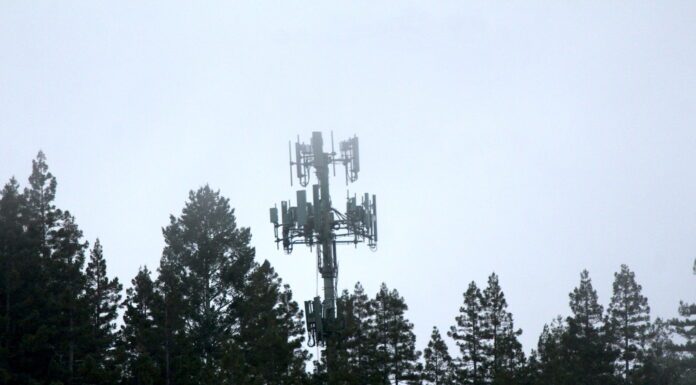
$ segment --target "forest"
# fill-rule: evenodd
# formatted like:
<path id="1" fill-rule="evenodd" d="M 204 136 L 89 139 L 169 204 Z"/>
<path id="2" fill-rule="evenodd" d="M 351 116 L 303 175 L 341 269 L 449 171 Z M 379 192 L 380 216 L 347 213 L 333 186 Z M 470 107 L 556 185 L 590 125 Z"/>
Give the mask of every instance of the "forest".
<path id="1" fill-rule="evenodd" d="M 652 318 L 649 304 L 632 270 L 624 264 L 614 275 L 613 294 L 606 309 L 600 304 L 588 271 L 581 271 L 576 287 L 569 294 L 569 309 L 557 309 L 569 315 L 548 321 L 530 354 L 524 352 L 498 276 L 493 272 L 486 282 L 472 282 L 463 290 L 461 306 L 447 331 L 434 328 L 423 352 L 417 349 L 413 326 L 407 317 L 408 304 L 398 291 L 383 283 L 377 293 L 367 293 L 358 282 L 351 291 L 343 291 L 338 302 L 338 317 L 343 329 L 336 347 L 336 371 L 327 372 L 325 356 L 314 357 L 305 343 L 304 315 L 292 292 L 267 260 L 260 260 L 250 244 L 251 230 L 238 225 L 230 201 L 208 185 L 192 190 L 181 212 L 172 216 L 162 232 L 165 244 L 157 269 L 144 267 L 130 281 L 110 276 L 100 240 L 86 241 L 72 213 L 55 205 L 57 181 L 48 168 L 45 156 L 41 151 L 34 160 L 26 187 L 13 178 L 3 186 L 0 199 L 0 378 L 1 384 L 119 384 L 126 385 L 251 384 L 397 384 L 557 384 L 696 384 L 696 306 L 692 292 L 674 300 L 681 317 L 668 319 Z"/>

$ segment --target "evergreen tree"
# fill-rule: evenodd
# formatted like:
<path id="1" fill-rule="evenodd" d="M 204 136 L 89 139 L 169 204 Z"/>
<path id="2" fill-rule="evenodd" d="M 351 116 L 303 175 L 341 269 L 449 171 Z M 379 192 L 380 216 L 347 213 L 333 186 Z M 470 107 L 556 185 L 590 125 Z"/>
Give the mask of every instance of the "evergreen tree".
<path id="1" fill-rule="evenodd" d="M 453 363 L 446 344 L 442 339 L 439 330 L 434 326 L 428 346 L 424 350 L 424 358 L 425 362 L 422 376 L 427 384 L 436 385 L 454 385 Z"/>
<path id="2" fill-rule="evenodd" d="M 370 299 L 360 282 L 357 282 L 352 293 L 348 299 L 347 303 L 349 307 L 346 312 L 348 315 L 345 320 L 344 344 L 346 352 L 348 356 L 348 362 L 353 379 L 353 384 L 359 384 L 376 380 L 375 353 L 374 347 L 376 334 L 375 332 L 375 302 Z"/>
<path id="3" fill-rule="evenodd" d="M 405 312 L 408 308 L 404 300 L 399 294 L 397 290 L 391 290 L 391 292 L 383 282 L 374 300 L 375 317 L 374 340 L 376 344 L 376 379 L 378 384 L 387 384 L 391 383 L 395 385 L 409 381 L 413 381 L 417 376 L 416 371 L 416 363 L 420 354 L 415 349 L 415 336 L 412 331 L 414 325 L 405 318 Z"/>
<path id="4" fill-rule="evenodd" d="M 165 383 L 187 384 L 202 381 L 209 383 L 218 383 L 222 381 L 221 362 L 236 324 L 235 304 L 242 300 L 241 291 L 253 265 L 254 249 L 249 246 L 250 238 L 249 228 L 237 228 L 233 210 L 226 199 L 207 185 L 191 193 L 179 217 L 170 216 L 170 225 L 163 229 L 165 245 L 155 288 L 161 301 L 155 308 L 154 319 L 163 332 L 164 347 L 162 365 Z"/>
<path id="5" fill-rule="evenodd" d="M 580 285 L 570 293 L 570 305 L 573 315 L 567 318 L 568 327 L 563 343 L 568 359 L 570 373 L 576 378 L 582 378 L 583 384 L 607 385 L 615 382 L 613 375 L 613 363 L 616 356 L 610 348 L 609 341 L 604 325 L 603 308 L 598 302 L 597 294 L 593 287 L 587 270 L 582 271 Z"/>
<path id="6" fill-rule="evenodd" d="M 70 213 L 66 211 L 60 214 L 59 227 L 50 234 L 51 244 L 51 255 L 48 264 L 48 282 L 50 316 L 46 319 L 47 326 L 51 328 L 54 349 L 54 355 L 52 361 L 52 371 L 54 378 L 61 378 L 68 384 L 82 381 L 76 376 L 77 364 L 84 359 L 85 349 L 89 345 L 87 329 L 89 315 L 84 297 L 85 285 L 85 277 L 83 269 L 85 260 L 84 252 L 87 247 L 86 243 L 80 241 L 82 234 Z"/>
<path id="7" fill-rule="evenodd" d="M 673 332 L 678 335 L 681 341 L 672 344 L 670 349 L 679 356 L 680 367 L 681 371 L 679 384 L 692 384 L 696 383 L 696 303 L 689 303 L 681 301 L 678 309 L 680 317 L 670 321 Z M 695 258 L 693 268 L 694 275 L 696 273 L 696 260 Z"/>
<path id="8" fill-rule="evenodd" d="M 644 353 L 640 358 L 640 365 L 636 365 L 635 369 L 631 373 L 629 380 L 630 383 L 638 385 L 650 385 L 654 384 L 667 385 L 675 385 L 679 383 L 680 370 L 679 369 L 679 360 L 677 355 L 669 349 L 672 343 L 668 324 L 658 317 L 654 322 L 649 325 L 649 329 L 646 334 L 648 343 Z"/>
<path id="9" fill-rule="evenodd" d="M 570 306 L 573 316 L 568 320 L 577 326 L 577 332 L 582 336 L 588 336 L 600 330 L 602 326 L 603 318 L 603 308 L 598 302 L 598 297 L 596 292 L 593 287 L 587 270 L 582 270 L 580 285 L 573 290 L 569 295 L 570 299 Z"/>
<path id="10" fill-rule="evenodd" d="M 559 315 L 551 324 L 544 325 L 543 330 L 539 338 L 536 351 L 532 351 L 532 356 L 530 360 L 531 383 L 542 385 L 559 385 L 574 384 L 576 380 L 569 368 L 569 358 L 568 353 L 564 346 L 567 336 L 568 328 Z"/>
<path id="11" fill-rule="evenodd" d="M 339 327 L 339 335 L 336 341 L 336 354 L 333 373 L 339 376 L 330 380 L 339 384 L 354 385 L 378 383 L 384 380 L 380 372 L 381 365 L 375 350 L 377 334 L 375 327 L 375 301 L 369 298 L 360 282 L 357 282 L 352 293 L 344 290 L 337 301 L 337 323 Z M 319 384 L 329 382 L 326 359 L 326 350 L 323 350 L 319 361 L 315 361 L 314 381 Z"/>
<path id="12" fill-rule="evenodd" d="M 151 385 L 164 383 L 163 369 L 161 360 L 162 352 L 162 330 L 156 324 L 154 315 L 157 304 L 157 296 L 149 270 L 145 267 L 140 269 L 137 275 L 132 281 L 132 286 L 126 290 L 126 298 L 123 304 L 125 311 L 123 317 L 123 325 L 120 330 L 117 348 L 118 361 L 122 370 L 122 383 L 130 385 Z"/>
<path id="13" fill-rule="evenodd" d="M 165 385 L 179 384 L 183 385 L 196 384 L 202 379 L 208 380 L 212 374 L 208 371 L 211 367 L 205 367 L 206 362 L 200 350 L 200 343 L 196 343 L 188 329 L 190 309 L 187 305 L 185 294 L 187 290 L 184 286 L 183 277 L 186 273 L 186 268 L 167 258 L 166 253 L 160 261 L 158 278 L 155 282 L 155 294 L 153 304 L 153 316 L 156 327 L 160 332 L 159 336 L 162 346 L 162 351 L 159 357 L 159 366 L 162 370 L 161 374 Z"/>
<path id="14" fill-rule="evenodd" d="M 77 372 L 78 366 L 85 362 L 85 352 L 88 346 L 85 330 L 87 316 L 84 297 L 85 277 L 83 272 L 85 243 L 81 240 L 82 234 L 69 212 L 58 209 L 54 204 L 57 185 L 56 179 L 48 170 L 45 155 L 40 151 L 32 164 L 32 172 L 29 178 L 29 187 L 20 195 L 18 183 L 13 179 L 3 188 L 0 206 L 0 263 L 3 269 L 0 297 L 2 329 L 0 333 L 0 380 L 11 384 L 60 382 L 68 384 L 82 381 Z"/>
<path id="15" fill-rule="evenodd" d="M 297 303 L 292 300 L 292 292 L 288 286 L 284 285 L 267 260 L 261 265 L 254 269 L 241 293 L 244 300 L 235 304 L 235 312 L 238 316 L 236 330 L 233 342 L 226 360 L 226 366 L 229 382 L 233 384 L 306 384 L 305 362 L 309 357 L 309 353 L 303 348 L 304 334 L 303 316 Z"/>
<path id="16" fill-rule="evenodd" d="M 76 372 L 76 363 L 83 360 L 84 349 L 87 344 L 85 329 L 87 314 L 84 299 L 85 276 L 83 272 L 85 243 L 81 241 L 82 234 L 70 213 L 56 208 L 54 204 L 57 183 L 55 178 L 48 170 L 45 155 L 40 151 L 32 165 L 32 172 L 29 178 L 30 187 L 24 190 L 25 210 L 23 214 L 27 231 L 28 245 L 27 252 L 39 257 L 38 262 L 35 266 L 37 278 L 33 295 L 41 296 L 43 303 L 34 308 L 39 312 L 35 326 L 42 344 L 49 349 L 48 362 L 43 352 L 36 352 L 35 358 L 41 357 L 32 370 L 36 374 L 36 378 L 43 378 L 47 381 L 61 381 L 68 384 L 80 381 Z"/>
<path id="17" fill-rule="evenodd" d="M 483 349 L 486 365 L 485 372 L 489 382 L 495 384 L 506 384 L 516 382 L 515 376 L 524 363 L 524 356 L 521 345 L 517 338 L 523 331 L 514 329 L 513 318 L 511 313 L 507 311 L 507 303 L 496 274 L 492 273 L 488 279 L 488 287 L 483 291 L 482 308 L 485 321 L 483 331 L 484 340 Z"/>
<path id="18" fill-rule="evenodd" d="M 56 178 L 49 172 L 45 154 L 40 150 L 36 159 L 32 161 L 32 172 L 29 178 L 29 188 L 25 188 L 24 192 L 24 196 L 26 203 L 23 215 L 26 221 L 27 229 L 28 233 L 40 255 L 45 258 L 50 257 L 51 250 L 49 245 L 52 231 L 57 225 L 58 219 L 61 214 L 61 210 L 57 209 L 53 203 L 56 194 L 57 186 Z"/>
<path id="19" fill-rule="evenodd" d="M 613 293 L 608 311 L 610 327 L 613 335 L 612 339 L 616 349 L 619 353 L 616 364 L 619 373 L 624 379 L 628 380 L 637 363 L 641 361 L 646 348 L 647 334 L 649 327 L 650 309 L 646 298 L 641 293 L 641 286 L 635 281 L 635 273 L 629 270 L 626 265 L 621 265 L 621 271 L 614 274 Z"/>
<path id="20" fill-rule="evenodd" d="M 66 345 L 64 331 L 56 321 L 65 319 L 58 306 L 60 294 L 53 291 L 49 284 L 52 280 L 51 270 L 54 266 L 51 257 L 55 243 L 54 237 L 59 229 L 58 219 L 63 213 L 53 205 L 57 182 L 48 170 L 44 154 L 40 152 L 32 164 L 32 173 L 29 179 L 31 188 L 25 189 L 23 194 L 19 194 L 19 186 L 13 177 L 3 190 L 0 205 L 0 262 L 3 268 L 1 301 L 2 305 L 2 343 L 0 347 L 0 379 L 6 383 L 20 384 L 51 381 L 58 369 L 67 369 L 58 365 L 57 360 Z"/>
<path id="21" fill-rule="evenodd" d="M 117 278 L 109 279 L 106 270 L 107 266 L 103 254 L 103 250 L 99 239 L 97 239 L 90 253 L 90 259 L 86 269 L 86 284 L 85 299 L 89 309 L 89 330 L 91 345 L 87 350 L 89 367 L 85 367 L 82 376 L 87 382 L 104 384 L 109 380 L 113 381 L 115 374 L 113 370 L 113 350 L 117 335 L 113 332 L 116 328 L 117 311 L 120 304 L 122 287 Z"/>
<path id="22" fill-rule="evenodd" d="M 38 255 L 29 252 L 28 245 L 29 240 L 25 231 L 26 225 L 23 215 L 25 211 L 25 198 L 19 191 L 19 185 L 13 177 L 4 187 L 0 193 L 0 270 L 1 274 L 0 289 L 0 382 L 4 384 L 25 383 L 32 381 L 35 377 L 35 369 L 46 363 L 51 352 L 45 347 L 33 342 L 40 338 L 38 327 L 42 316 L 38 312 L 45 297 L 39 290 L 42 277 L 41 272 L 37 267 L 39 262 Z"/>
<path id="23" fill-rule="evenodd" d="M 329 374 L 327 371 L 328 352 L 325 348 L 321 353 L 319 361 L 315 361 L 315 369 L 313 375 L 313 381 L 316 383 L 335 383 L 344 385 L 361 383 L 357 376 L 357 369 L 351 365 L 354 359 L 352 356 L 357 353 L 354 348 L 357 347 L 355 343 L 355 338 L 359 331 L 359 320 L 355 317 L 353 304 L 351 294 L 346 290 L 343 291 L 336 301 L 336 338 L 334 338 L 333 374 L 339 373 L 338 378 L 329 378 Z"/>
<path id="24" fill-rule="evenodd" d="M 467 291 L 463 294 L 464 300 L 463 306 L 459 310 L 460 314 L 455 319 L 457 324 L 450 328 L 448 335 L 455 340 L 460 349 L 461 355 L 459 359 L 458 372 L 459 381 L 462 383 L 468 383 L 476 385 L 484 383 L 485 379 L 485 368 L 487 364 L 484 345 L 486 325 L 486 321 L 483 311 L 483 297 L 481 292 L 473 280 L 469 285 Z"/>

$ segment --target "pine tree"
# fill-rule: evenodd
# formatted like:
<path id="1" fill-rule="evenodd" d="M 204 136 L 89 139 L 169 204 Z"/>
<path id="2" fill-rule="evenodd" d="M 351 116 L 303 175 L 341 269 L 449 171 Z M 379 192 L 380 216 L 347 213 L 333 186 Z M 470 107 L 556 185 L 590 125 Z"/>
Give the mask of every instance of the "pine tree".
<path id="1" fill-rule="evenodd" d="M 55 178 L 49 173 L 43 153 L 39 152 L 37 159 L 33 161 L 30 179 L 31 188 L 19 194 L 19 186 L 13 177 L 3 190 L 0 205 L 0 262 L 3 268 L 2 291 L 0 298 L 2 305 L 2 343 L 0 347 L 0 379 L 6 383 L 26 383 L 51 381 L 54 370 L 57 346 L 63 346 L 60 332 L 55 325 L 57 296 L 49 288 L 51 261 L 51 237 L 58 228 L 58 216 L 62 214 L 53 204 L 56 187 Z"/>
<path id="2" fill-rule="evenodd" d="M 194 192 L 190 191 L 189 198 L 179 218 L 171 217 L 169 225 L 163 231 L 166 245 L 162 256 L 181 288 L 182 310 L 186 325 L 185 332 L 190 338 L 191 346 L 195 351 L 194 355 L 201 372 L 195 376 L 209 382 L 216 382 L 219 362 L 222 356 L 222 349 L 231 331 L 230 310 L 236 300 L 253 264 L 254 249 L 249 246 L 250 233 L 248 228 L 237 228 L 233 209 L 229 206 L 229 201 L 207 185 Z M 187 364 L 192 363 L 192 357 Z"/>
<path id="3" fill-rule="evenodd" d="M 391 292 L 383 282 L 374 300 L 375 314 L 374 340 L 376 344 L 376 371 L 378 383 L 399 385 L 398 384 L 413 380 L 417 377 L 416 370 L 416 363 L 420 353 L 415 350 L 415 336 L 412 331 L 414 325 L 405 318 L 405 312 L 408 308 L 404 300 L 399 294 L 397 290 L 391 290 Z"/>
<path id="4" fill-rule="evenodd" d="M 603 319 L 603 308 L 598 302 L 597 294 L 593 287 L 587 270 L 582 271 L 580 285 L 570 293 L 570 305 L 573 315 L 567 318 L 568 328 L 564 341 L 564 346 L 570 365 L 569 369 L 575 378 L 583 378 L 584 383 L 602 385 L 610 384 L 615 382 L 613 375 L 613 363 L 616 355 L 611 350 Z"/>
<path id="5" fill-rule="evenodd" d="M 635 369 L 631 373 L 629 382 L 636 385 L 650 385 L 654 384 L 667 385 L 674 385 L 679 384 L 679 379 L 680 373 L 678 356 L 668 348 L 672 345 L 669 324 L 658 318 L 654 322 L 649 325 L 649 329 L 646 334 L 648 342 L 644 353 L 640 358 L 640 365 L 636 365 Z"/>
<path id="6" fill-rule="evenodd" d="M 353 380 L 352 384 L 359 384 L 376 380 L 376 370 L 375 366 L 376 360 L 374 347 L 376 334 L 375 332 L 375 302 L 370 299 L 360 282 L 357 282 L 352 293 L 348 298 L 349 309 L 345 322 L 344 344 L 346 352 L 348 356 L 348 362 Z"/>
<path id="7" fill-rule="evenodd" d="M 2 275 L 0 283 L 0 382 L 7 384 L 19 382 L 17 378 L 28 374 L 37 362 L 41 362 L 40 354 L 35 356 L 35 360 L 24 355 L 25 352 L 38 352 L 26 344 L 37 332 L 36 327 L 38 320 L 34 306 L 43 298 L 33 298 L 36 293 L 35 288 L 38 258 L 27 252 L 27 239 L 23 214 L 25 204 L 24 197 L 19 191 L 19 185 L 13 177 L 4 187 L 0 193 L 0 271 Z"/>
<path id="8" fill-rule="evenodd" d="M 336 301 L 336 335 L 334 339 L 333 374 L 339 373 L 339 379 L 330 378 L 327 369 L 328 353 L 326 348 L 320 354 L 319 361 L 315 361 L 315 369 L 313 375 L 313 381 L 317 383 L 327 383 L 331 382 L 345 385 L 349 385 L 360 383 L 356 375 L 356 368 L 352 367 L 352 362 L 355 344 L 355 336 L 359 329 L 359 323 L 354 314 L 354 309 L 350 293 L 346 290 L 343 291 Z"/>
<path id="9" fill-rule="evenodd" d="M 292 292 L 288 286 L 284 285 L 267 260 L 261 265 L 254 269 L 241 293 L 244 300 L 235 304 L 235 312 L 238 316 L 236 330 L 226 365 L 230 383 L 237 384 L 302 384 L 306 382 L 305 362 L 309 357 L 309 353 L 303 348 L 304 334 L 304 326 L 303 317 L 298 305 L 292 298 Z"/>
<path id="10" fill-rule="evenodd" d="M 377 334 L 375 327 L 375 301 L 369 298 L 360 282 L 356 282 L 352 294 L 345 289 L 337 300 L 337 323 L 339 327 L 338 338 L 336 338 L 336 353 L 333 374 L 339 373 L 337 378 L 331 380 L 338 383 L 348 385 L 356 385 L 378 383 L 383 380 L 383 375 L 380 375 L 381 364 L 375 349 Z M 329 382 L 327 370 L 326 355 L 326 350 L 322 350 L 319 360 L 314 362 L 315 369 L 313 374 L 315 383 L 320 384 Z"/>
<path id="11" fill-rule="evenodd" d="M 120 330 L 117 351 L 118 361 L 122 370 L 122 383 L 130 385 L 151 385 L 164 383 L 163 369 L 161 360 L 162 352 L 162 330 L 155 323 L 155 309 L 157 301 L 157 295 L 148 268 L 143 266 L 132 281 L 132 286 L 126 290 L 126 298 L 123 303 L 125 310 L 123 317 L 123 325 Z"/>
<path id="12" fill-rule="evenodd" d="M 51 255 L 48 264 L 48 270 L 49 278 L 47 282 L 50 295 L 50 315 L 46 320 L 53 334 L 54 351 L 52 376 L 63 379 L 67 384 L 81 381 L 76 375 L 78 362 L 84 359 L 85 349 L 88 345 L 87 321 L 89 316 L 84 298 L 85 282 L 84 268 L 86 243 L 81 242 L 82 234 L 70 213 L 66 211 L 60 214 L 58 228 L 50 233 Z"/>
<path id="13" fill-rule="evenodd" d="M 39 257 L 39 263 L 34 267 L 41 279 L 36 283 L 35 294 L 43 296 L 42 303 L 34 309 L 40 313 L 36 326 L 44 345 L 49 348 L 48 362 L 43 361 L 33 368 L 33 372 L 39 372 L 38 377 L 53 381 L 62 381 L 69 384 L 80 380 L 76 376 L 76 363 L 82 360 L 84 349 L 87 344 L 86 335 L 83 329 L 87 315 L 83 297 L 85 280 L 83 269 L 85 258 L 86 243 L 81 241 L 82 234 L 70 212 L 57 209 L 53 203 L 55 198 L 57 183 L 55 178 L 48 170 L 45 155 L 40 151 L 32 165 L 32 172 L 29 178 L 30 187 L 24 190 L 26 228 L 29 242 L 29 252 Z M 36 352 L 36 357 L 42 357 L 43 353 Z"/>
<path id="14" fill-rule="evenodd" d="M 424 357 L 425 363 L 422 376 L 427 384 L 436 385 L 454 385 L 453 363 L 446 344 L 443 340 L 437 327 L 433 327 L 431 338 L 427 346 L 424 350 Z"/>
<path id="15" fill-rule="evenodd" d="M 469 285 L 467 291 L 463 294 L 464 300 L 463 306 L 459 310 L 459 314 L 455 319 L 457 324 L 450 328 L 448 335 L 455 340 L 460 349 L 461 355 L 459 359 L 458 372 L 459 381 L 462 383 L 470 383 L 476 385 L 484 383 L 485 379 L 485 368 L 487 364 L 484 352 L 484 344 L 486 325 L 486 321 L 483 311 L 483 297 L 481 292 L 473 280 Z"/>
<path id="16" fill-rule="evenodd" d="M 89 323 L 91 345 L 87 350 L 89 367 L 85 367 L 82 376 L 88 382 L 105 384 L 111 379 L 113 383 L 115 375 L 113 371 L 113 350 L 115 346 L 116 336 L 114 332 L 116 328 L 117 311 L 120 304 L 122 287 L 117 278 L 109 279 L 106 272 L 107 267 L 100 241 L 97 239 L 90 253 L 90 259 L 86 269 L 86 282 L 85 299 L 90 312 Z"/>
<path id="17" fill-rule="evenodd" d="M 621 271 L 615 274 L 615 279 L 613 285 L 613 295 L 608 309 L 610 325 L 615 348 L 619 353 L 616 364 L 618 372 L 625 380 L 629 379 L 634 368 L 641 360 L 646 348 L 647 334 L 649 328 L 650 310 L 647 300 L 641 293 L 641 286 L 635 281 L 635 274 L 625 265 L 621 265 Z"/>
<path id="18" fill-rule="evenodd" d="M 680 300 L 679 311 L 680 318 L 673 319 L 669 322 L 674 333 L 678 335 L 682 341 L 672 344 L 670 348 L 673 352 L 677 353 L 680 359 L 680 366 L 682 371 L 680 377 L 679 384 L 691 384 L 696 383 L 696 303 L 688 303 Z M 696 260 L 695 258 L 693 268 L 694 275 L 696 273 Z"/>
<path id="19" fill-rule="evenodd" d="M 206 371 L 205 360 L 200 350 L 200 342 L 196 344 L 189 330 L 190 311 L 185 294 L 187 290 L 183 281 L 183 277 L 186 273 L 186 268 L 167 258 L 166 253 L 161 260 L 158 270 L 158 277 L 155 283 L 155 294 L 153 304 L 153 316 L 156 327 L 160 332 L 159 336 L 162 347 L 162 354 L 158 357 L 159 365 L 162 369 L 163 384 L 168 385 L 183 385 L 196 384 L 202 379 L 208 380 L 211 374 Z"/>
<path id="20" fill-rule="evenodd" d="M 536 351 L 532 351 L 532 356 L 530 360 L 531 383 L 541 385 L 565 385 L 574 384 L 576 380 L 572 372 L 569 367 L 570 358 L 564 344 L 567 338 L 568 329 L 562 318 L 559 315 L 552 323 L 544 325 L 543 330 L 539 338 Z"/>
<path id="21" fill-rule="evenodd" d="M 316 384 L 335 383 L 343 385 L 361 384 L 361 378 L 357 377 L 357 368 L 353 367 L 356 344 L 355 338 L 359 331 L 359 321 L 354 314 L 354 310 L 351 294 L 346 290 L 343 291 L 336 301 L 336 326 L 335 335 L 333 341 L 332 373 L 328 373 L 328 349 L 321 350 L 318 359 L 314 361 L 314 369 L 312 375 L 312 382 Z M 364 377 L 362 381 L 367 381 Z"/>
<path id="22" fill-rule="evenodd" d="M 24 189 L 24 196 L 26 203 L 23 215 L 27 222 L 27 231 L 39 253 L 43 258 L 48 258 L 51 252 L 49 243 L 52 230 L 56 227 L 61 210 L 57 209 L 53 203 L 56 194 L 57 186 L 56 178 L 49 172 L 45 154 L 40 150 L 36 159 L 32 161 L 32 172 L 29 178 L 30 187 Z"/>
<path id="23" fill-rule="evenodd" d="M 593 288 L 589 274 L 587 270 L 582 270 L 580 285 L 573 290 L 569 295 L 570 299 L 570 305 L 573 315 L 569 320 L 578 326 L 577 332 L 584 336 L 588 336 L 596 332 L 601 329 L 603 318 L 603 308 L 598 302 L 598 297 L 596 292 Z"/>
<path id="24" fill-rule="evenodd" d="M 521 330 L 515 330 L 511 313 L 507 311 L 507 303 L 503 292 L 499 284 L 498 276 L 493 272 L 488 279 L 488 287 L 483 291 L 482 308 L 485 321 L 483 330 L 484 340 L 483 349 L 486 365 L 485 372 L 489 382 L 495 384 L 505 384 L 515 382 L 516 373 L 524 363 L 524 356 L 521 345 L 516 337 L 521 334 Z"/>

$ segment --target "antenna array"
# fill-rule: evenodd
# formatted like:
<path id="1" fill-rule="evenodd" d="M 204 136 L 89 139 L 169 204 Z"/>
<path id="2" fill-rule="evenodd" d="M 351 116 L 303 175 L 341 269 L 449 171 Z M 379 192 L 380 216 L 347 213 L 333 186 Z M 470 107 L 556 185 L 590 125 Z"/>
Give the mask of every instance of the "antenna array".
<path id="1" fill-rule="evenodd" d="M 331 153 L 323 152 L 322 132 L 313 132 L 310 144 L 300 143 L 299 136 L 295 145 L 295 160 L 292 159 L 292 145 L 288 144 L 291 185 L 293 180 L 293 168 L 301 186 L 308 187 L 312 168 L 319 182 L 311 186 L 311 202 L 305 189 L 296 191 L 296 203 L 294 207 L 290 201 L 281 201 L 280 213 L 277 206 L 270 209 L 270 220 L 274 227 L 275 241 L 277 245 L 282 244 L 285 253 L 292 253 L 294 245 L 302 244 L 317 248 L 317 265 L 324 281 L 324 300 L 317 296 L 311 301 L 305 301 L 305 309 L 309 346 L 322 346 L 338 337 L 339 328 L 336 322 L 336 307 L 338 267 L 336 253 L 336 244 L 355 244 L 365 242 L 373 251 L 377 244 L 376 195 L 363 194 L 358 202 L 358 196 L 348 197 L 344 213 L 332 207 L 329 191 L 329 165 L 332 165 L 334 176 L 336 164 L 344 164 L 346 185 L 356 181 L 360 170 L 358 138 L 355 136 L 339 143 L 339 153 L 335 153 L 332 133 Z"/>

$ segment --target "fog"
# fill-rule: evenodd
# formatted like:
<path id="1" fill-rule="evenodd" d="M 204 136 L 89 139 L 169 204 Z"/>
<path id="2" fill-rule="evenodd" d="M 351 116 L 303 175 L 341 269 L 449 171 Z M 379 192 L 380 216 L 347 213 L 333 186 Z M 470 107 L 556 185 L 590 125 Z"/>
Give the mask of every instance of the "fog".
<path id="1" fill-rule="evenodd" d="M 519 2 L 318 2 L 188 3 L 85 2 L 2 2 L 0 8 L 0 176 L 5 182 L 14 174 L 24 185 L 36 153 L 42 148 L 58 181 L 57 206 L 72 211 L 90 243 L 100 237 L 111 273 L 128 284 L 142 264 L 155 270 L 163 247 L 161 231 L 171 214 L 179 215 L 190 190 L 209 184 L 231 200 L 240 226 L 251 228 L 258 261 L 269 259 L 300 302 L 313 297 L 317 287 L 314 253 L 298 245 L 290 256 L 276 248 L 267 208 L 296 195 L 288 176 L 287 142 L 298 135 L 307 143 L 313 131 L 333 132 L 337 142 L 356 134 L 360 139 L 361 170 L 358 181 L 346 187 L 341 169 L 331 181 L 335 206 L 343 208 L 346 191 L 378 195 L 379 249 L 339 247 L 339 290 L 351 288 L 359 280 L 373 296 L 382 281 L 405 296 L 420 348 L 427 343 L 433 324 L 444 330 L 453 324 L 466 287 L 473 279 L 482 287 L 491 271 L 497 272 L 526 351 L 534 348 L 543 325 L 558 315 L 569 315 L 568 294 L 578 282 L 581 269 L 588 269 L 602 304 L 608 305 L 613 275 L 624 262 L 634 271 L 655 316 L 675 317 L 679 299 L 692 300 L 696 282 L 691 271 L 696 248 L 696 49 L 696 8 L 693 2 L 584 2 L 578 5 Z"/>

